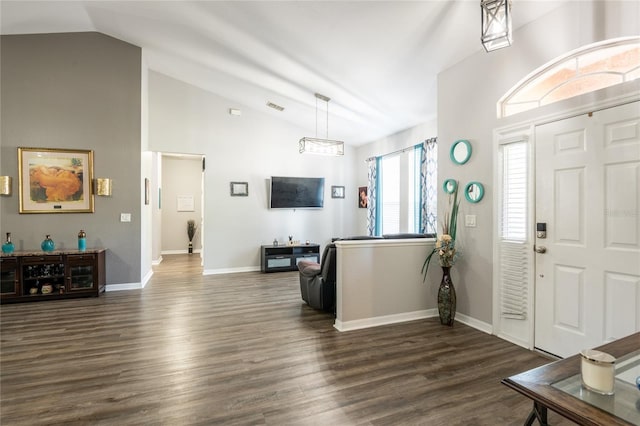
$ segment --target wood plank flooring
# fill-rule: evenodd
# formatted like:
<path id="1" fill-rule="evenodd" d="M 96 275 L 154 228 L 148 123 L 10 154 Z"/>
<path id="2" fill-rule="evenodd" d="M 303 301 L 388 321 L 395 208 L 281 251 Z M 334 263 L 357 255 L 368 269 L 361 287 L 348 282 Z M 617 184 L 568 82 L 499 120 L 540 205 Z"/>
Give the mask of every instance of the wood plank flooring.
<path id="1" fill-rule="evenodd" d="M 502 378 L 547 363 L 549 359 L 458 323 L 451 327 L 441 326 L 436 318 L 342 333 L 332 328 L 333 316 L 309 308 L 301 301 L 297 273 L 244 273 L 202 277 L 198 255 L 167 255 L 144 290 L 110 292 L 94 298 L 0 306 L 0 422 L 3 426 L 56 424 L 73 425 L 422 425 L 522 425 L 530 409 L 530 401 L 499 383 Z M 550 412 L 551 425 L 573 424 Z"/>

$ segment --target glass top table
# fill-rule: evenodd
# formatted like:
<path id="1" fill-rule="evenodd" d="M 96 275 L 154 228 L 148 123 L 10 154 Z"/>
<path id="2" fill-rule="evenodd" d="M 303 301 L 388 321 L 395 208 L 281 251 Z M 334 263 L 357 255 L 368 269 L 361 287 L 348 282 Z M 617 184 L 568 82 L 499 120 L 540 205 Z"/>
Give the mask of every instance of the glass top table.
<path id="1" fill-rule="evenodd" d="M 616 360 L 615 369 L 614 395 L 603 395 L 589 390 L 583 387 L 581 381 L 581 374 L 576 374 L 551 384 L 551 386 L 585 402 L 633 424 L 640 424 L 640 391 L 636 385 L 636 377 L 640 376 L 640 349 Z"/>
<path id="2" fill-rule="evenodd" d="M 577 354 L 503 379 L 501 383 L 532 400 L 533 406 L 524 424 L 530 426 L 537 422 L 542 425 L 548 425 L 547 411 L 551 410 L 579 425 L 593 426 L 598 425 L 617 426 L 640 425 L 640 392 L 635 387 L 635 377 L 640 374 L 637 367 L 640 363 L 640 331 L 594 349 L 610 354 L 617 359 L 616 366 L 616 381 L 613 395 L 609 397 L 582 389 L 581 380 L 581 355 Z"/>

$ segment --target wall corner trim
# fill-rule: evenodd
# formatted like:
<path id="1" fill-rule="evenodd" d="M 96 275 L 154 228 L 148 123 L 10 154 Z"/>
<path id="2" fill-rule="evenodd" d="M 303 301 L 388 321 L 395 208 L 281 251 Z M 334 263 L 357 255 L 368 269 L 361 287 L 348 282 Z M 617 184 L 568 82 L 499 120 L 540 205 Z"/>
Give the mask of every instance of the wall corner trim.
<path id="1" fill-rule="evenodd" d="M 460 313 L 456 313 L 455 320 L 461 323 L 469 326 L 485 333 L 489 334 L 493 334 L 493 326 L 490 324 L 476 319 Z"/>

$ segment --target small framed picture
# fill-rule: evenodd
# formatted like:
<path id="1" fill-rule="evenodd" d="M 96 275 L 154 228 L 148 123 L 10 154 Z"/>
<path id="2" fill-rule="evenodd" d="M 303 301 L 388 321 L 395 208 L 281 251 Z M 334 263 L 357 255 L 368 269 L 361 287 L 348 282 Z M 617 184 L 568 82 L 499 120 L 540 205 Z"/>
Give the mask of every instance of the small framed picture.
<path id="1" fill-rule="evenodd" d="M 334 198 L 345 198 L 345 187 L 343 186 L 332 186 L 331 189 L 331 197 Z"/>
<path id="2" fill-rule="evenodd" d="M 365 186 L 363 186 L 358 188 L 358 202 L 359 208 L 367 208 L 368 206 L 368 188 Z"/>
<path id="3" fill-rule="evenodd" d="M 248 182 L 230 182 L 230 195 L 233 196 L 248 196 Z"/>
<path id="4" fill-rule="evenodd" d="M 177 199 L 177 212 L 186 212 L 195 211 L 195 203 L 194 196 L 189 194 L 190 195 L 178 195 L 176 201 Z"/>
<path id="5" fill-rule="evenodd" d="M 150 182 L 148 178 L 145 178 L 144 183 L 145 204 L 145 205 L 149 205 L 150 203 Z"/>

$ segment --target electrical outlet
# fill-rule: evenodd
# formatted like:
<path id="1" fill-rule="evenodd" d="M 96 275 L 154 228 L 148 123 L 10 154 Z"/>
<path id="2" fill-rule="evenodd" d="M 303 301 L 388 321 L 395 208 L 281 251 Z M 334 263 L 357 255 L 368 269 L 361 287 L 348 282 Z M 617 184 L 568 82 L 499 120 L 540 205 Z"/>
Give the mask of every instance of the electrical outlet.
<path id="1" fill-rule="evenodd" d="M 129 213 L 121 213 L 120 217 L 120 221 L 123 222 L 131 222 L 131 214 Z"/>
<path id="2" fill-rule="evenodd" d="M 465 215 L 465 226 L 468 227 L 476 227 L 476 215 Z"/>

